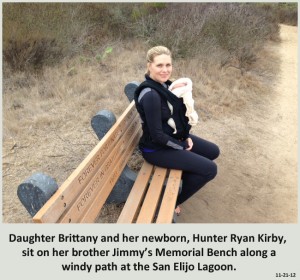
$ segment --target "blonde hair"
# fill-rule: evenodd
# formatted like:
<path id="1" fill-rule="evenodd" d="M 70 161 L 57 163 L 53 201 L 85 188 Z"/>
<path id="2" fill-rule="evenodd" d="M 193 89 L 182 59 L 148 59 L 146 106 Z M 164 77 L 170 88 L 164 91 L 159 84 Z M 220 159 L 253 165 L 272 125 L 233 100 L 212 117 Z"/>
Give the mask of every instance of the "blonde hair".
<path id="1" fill-rule="evenodd" d="M 172 56 L 171 52 L 167 47 L 161 46 L 156 46 L 148 50 L 146 58 L 147 62 L 147 69 L 146 74 L 149 74 L 148 65 L 153 62 L 155 57 L 159 55 L 165 54 L 166 55 Z"/>

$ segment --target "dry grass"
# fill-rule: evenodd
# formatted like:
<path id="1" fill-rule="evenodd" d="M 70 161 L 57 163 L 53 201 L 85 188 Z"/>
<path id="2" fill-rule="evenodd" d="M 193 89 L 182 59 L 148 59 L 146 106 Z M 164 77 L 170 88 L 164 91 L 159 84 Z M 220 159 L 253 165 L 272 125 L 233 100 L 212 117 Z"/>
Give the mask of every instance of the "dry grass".
<path id="1" fill-rule="evenodd" d="M 125 46 L 119 45 L 114 48 L 113 54 L 101 62 L 94 60 L 82 63 L 81 57 L 77 57 L 63 62 L 55 68 L 49 67 L 45 68 L 42 75 L 37 76 L 33 74 L 28 76 L 24 73 L 6 73 L 3 91 L 3 213 L 5 222 L 18 222 L 31 221 L 26 212 L 17 217 L 11 214 L 21 207 L 16 195 L 17 186 L 25 179 L 35 172 L 42 172 L 50 175 L 60 184 L 64 181 L 98 142 L 97 138 L 90 125 L 91 118 L 100 110 L 108 109 L 114 112 L 116 116 L 120 115 L 128 105 L 128 101 L 123 92 L 123 88 L 126 83 L 133 80 L 142 79 L 141 71 L 145 50 L 136 43 L 132 42 Z"/>
<path id="2" fill-rule="evenodd" d="M 76 120 L 79 127 L 88 127 L 92 116 L 99 110 L 104 108 L 111 109 L 118 117 L 126 107 L 128 102 L 123 92 L 124 85 L 130 81 L 143 79 L 145 48 L 137 42 L 131 42 L 126 45 L 116 45 L 112 54 L 100 63 L 96 60 L 82 63 L 80 57 L 65 61 L 55 68 L 47 67 L 40 76 L 28 75 L 24 73 L 9 74 L 5 80 L 4 85 L 3 105 L 4 109 L 4 124 L 3 131 L 4 139 L 11 137 L 18 137 L 28 130 L 44 129 L 55 130 L 62 126 L 67 126 L 69 121 Z M 213 116 L 242 109 L 244 104 L 249 100 L 251 94 L 256 97 L 255 93 L 264 95 L 269 90 L 274 72 L 276 61 L 272 56 L 272 52 L 268 49 L 262 51 L 259 62 L 254 70 L 242 75 L 240 71 L 234 67 L 221 68 L 204 62 L 199 58 L 195 58 L 190 61 L 182 60 L 174 61 L 174 78 L 182 76 L 188 76 L 192 78 L 194 83 L 194 94 L 196 101 L 196 105 L 204 115 Z"/>

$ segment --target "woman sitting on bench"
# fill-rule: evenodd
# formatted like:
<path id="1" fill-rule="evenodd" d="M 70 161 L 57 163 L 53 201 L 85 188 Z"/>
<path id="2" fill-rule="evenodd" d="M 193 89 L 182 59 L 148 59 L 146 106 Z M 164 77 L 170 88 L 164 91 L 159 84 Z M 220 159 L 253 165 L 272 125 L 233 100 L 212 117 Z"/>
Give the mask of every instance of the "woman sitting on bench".
<path id="1" fill-rule="evenodd" d="M 171 84 L 170 78 L 172 73 L 172 62 L 171 53 L 168 48 L 162 46 L 158 46 L 150 49 L 147 53 L 147 72 L 145 76 L 145 81 L 135 90 L 135 103 L 138 111 L 141 117 L 143 133 L 139 143 L 139 147 L 145 160 L 154 165 L 166 168 L 182 170 L 182 191 L 178 197 L 175 211 L 179 216 L 180 210 L 180 205 L 216 176 L 217 172 L 217 165 L 212 161 L 219 156 L 219 149 L 217 145 L 191 134 L 189 120 L 186 116 L 186 108 L 182 98 L 178 98 L 168 89 Z M 176 132 L 168 123 L 169 118 L 173 119 L 176 125 Z M 169 106 L 171 104 L 173 108 L 172 115 Z"/>

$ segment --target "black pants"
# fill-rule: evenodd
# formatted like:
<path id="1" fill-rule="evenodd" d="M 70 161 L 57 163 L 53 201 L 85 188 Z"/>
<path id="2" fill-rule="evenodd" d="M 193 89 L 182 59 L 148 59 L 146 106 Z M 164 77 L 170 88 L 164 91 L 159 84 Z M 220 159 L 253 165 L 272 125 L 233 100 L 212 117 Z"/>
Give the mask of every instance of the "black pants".
<path id="1" fill-rule="evenodd" d="M 217 165 L 212 161 L 218 157 L 220 152 L 218 146 L 210 142 L 193 135 L 190 136 L 193 141 L 193 147 L 191 151 L 183 150 L 177 150 L 170 148 L 163 149 L 155 152 L 143 153 L 143 156 L 145 160 L 154 165 L 161 167 L 173 169 L 183 170 L 182 179 L 182 190 L 177 200 L 177 205 L 181 204 L 189 198 L 217 175 Z"/>

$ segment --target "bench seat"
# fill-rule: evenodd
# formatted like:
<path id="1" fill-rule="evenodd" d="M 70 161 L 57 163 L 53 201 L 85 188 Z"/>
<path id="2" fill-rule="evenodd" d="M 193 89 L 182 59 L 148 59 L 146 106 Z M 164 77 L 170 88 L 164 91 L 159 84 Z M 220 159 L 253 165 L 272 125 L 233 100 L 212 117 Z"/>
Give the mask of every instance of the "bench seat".
<path id="1" fill-rule="evenodd" d="M 180 170 L 168 170 L 164 168 L 156 167 L 145 161 L 140 171 L 118 220 L 118 223 L 150 223 L 154 222 L 159 223 L 171 223 L 173 219 L 175 206 L 179 190 L 182 171 Z"/>

